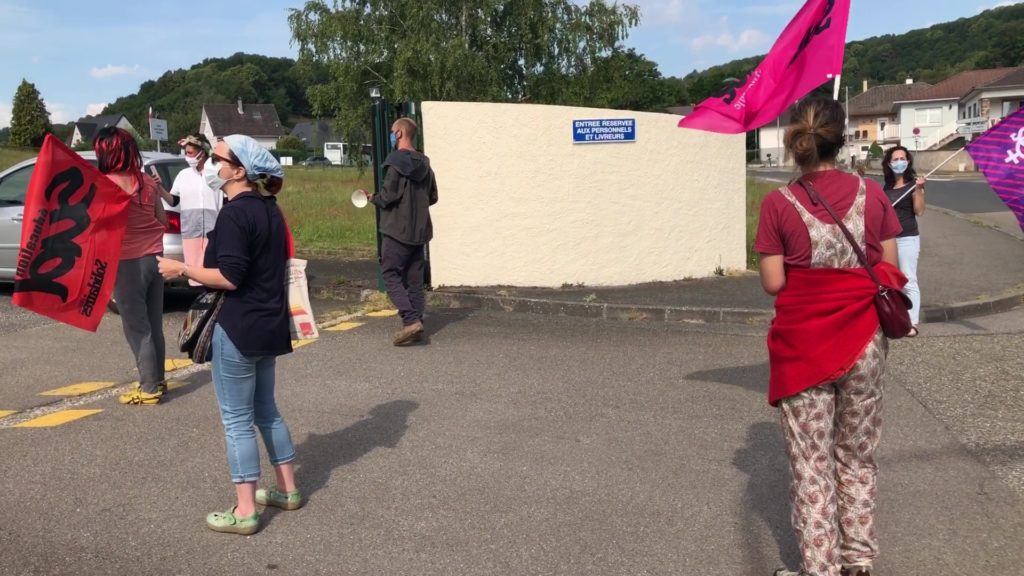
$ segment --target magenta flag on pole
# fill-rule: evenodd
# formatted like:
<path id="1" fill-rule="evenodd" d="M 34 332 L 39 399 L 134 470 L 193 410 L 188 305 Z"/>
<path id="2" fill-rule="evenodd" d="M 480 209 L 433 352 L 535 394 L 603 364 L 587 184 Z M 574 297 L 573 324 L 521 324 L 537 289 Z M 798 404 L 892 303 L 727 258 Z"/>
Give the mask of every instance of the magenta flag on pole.
<path id="1" fill-rule="evenodd" d="M 850 4 L 850 0 L 808 0 L 785 29 L 762 62 L 744 78 L 728 82 L 719 92 L 697 105 L 692 113 L 680 120 L 677 126 L 721 133 L 741 133 L 758 128 L 773 121 L 788 107 L 814 89 L 841 73 Z"/>
<path id="2" fill-rule="evenodd" d="M 1015 215 L 1020 227 L 1024 232 L 1024 108 L 1004 119 L 967 145 L 968 152 L 993 189 L 999 197 Z"/>

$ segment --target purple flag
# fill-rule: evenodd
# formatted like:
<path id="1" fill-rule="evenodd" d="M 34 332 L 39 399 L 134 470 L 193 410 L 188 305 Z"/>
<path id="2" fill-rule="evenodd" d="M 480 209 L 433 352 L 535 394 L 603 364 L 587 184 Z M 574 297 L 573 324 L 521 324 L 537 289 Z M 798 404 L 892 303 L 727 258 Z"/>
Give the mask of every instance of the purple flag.
<path id="1" fill-rule="evenodd" d="M 999 123 L 968 144 L 967 149 L 974 162 L 986 177 L 990 185 L 999 197 L 1015 215 L 1023 232 L 1024 230 L 1024 107 Z"/>

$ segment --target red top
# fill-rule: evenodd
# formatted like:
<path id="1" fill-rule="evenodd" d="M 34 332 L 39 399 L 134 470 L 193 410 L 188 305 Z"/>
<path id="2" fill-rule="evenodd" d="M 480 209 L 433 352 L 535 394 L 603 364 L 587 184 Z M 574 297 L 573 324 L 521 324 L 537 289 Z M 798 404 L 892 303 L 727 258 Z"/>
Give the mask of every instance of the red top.
<path id="1" fill-rule="evenodd" d="M 760 220 L 754 246 L 755 251 L 762 255 L 784 255 L 784 262 L 787 268 L 808 268 L 811 264 L 811 243 L 807 228 L 796 209 L 782 194 L 778 189 L 766 195 L 761 207 Z M 881 241 L 895 238 L 902 230 L 900 223 L 880 185 L 869 179 L 864 179 L 866 189 L 865 208 L 865 231 L 866 255 L 870 264 L 877 265 L 882 259 Z M 843 219 L 855 201 L 859 183 L 857 176 L 837 170 L 828 170 L 809 174 L 803 177 L 809 181 L 817 193 L 832 206 L 838 216 Z M 788 187 L 793 195 L 810 214 L 827 224 L 835 223 L 822 204 L 812 204 L 806 190 L 797 182 Z"/>
<path id="2" fill-rule="evenodd" d="M 145 256 L 163 253 L 163 237 L 166 227 L 158 221 L 155 214 L 155 203 L 160 201 L 156 183 L 150 176 L 142 174 L 143 187 L 133 192 L 138 181 L 123 174 L 109 174 L 108 177 L 128 192 L 131 197 L 127 208 L 127 221 L 125 234 L 122 243 L 120 260 L 136 259 Z"/>

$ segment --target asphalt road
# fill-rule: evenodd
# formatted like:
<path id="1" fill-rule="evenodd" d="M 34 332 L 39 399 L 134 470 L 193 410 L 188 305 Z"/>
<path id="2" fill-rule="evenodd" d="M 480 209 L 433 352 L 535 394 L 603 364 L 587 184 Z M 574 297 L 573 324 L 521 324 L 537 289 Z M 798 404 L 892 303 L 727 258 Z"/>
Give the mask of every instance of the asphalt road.
<path id="1" fill-rule="evenodd" d="M 309 501 L 299 512 L 268 512 L 261 533 L 249 538 L 212 533 L 202 526 L 205 513 L 230 506 L 232 496 L 214 395 L 206 368 L 184 367 L 166 403 L 155 407 L 117 406 L 110 389 L 63 402 L 99 412 L 52 428 L 10 428 L 22 415 L 0 419 L 0 469 L 6 499 L 0 509 L 0 574 L 468 574 L 605 574 L 762 575 L 796 557 L 786 510 L 786 463 L 775 411 L 765 404 L 766 356 L 763 331 L 749 327 L 652 324 L 447 311 L 429 315 L 430 344 L 401 350 L 388 345 L 395 318 L 364 318 L 279 360 L 278 398 L 299 450 L 299 484 Z M 1024 311 L 934 327 L 919 339 L 893 343 L 888 372 L 879 521 L 883 552 L 877 567 L 882 574 L 1012 574 L 1024 561 L 1024 394 L 1021 383 Z M 17 401 L 42 413 L 55 407 L 37 393 L 82 380 L 131 380 L 130 361 L 115 318 L 107 316 L 97 335 L 30 319 L 0 334 L 0 367 L 5 375 L 0 404 Z M 7 297 L 0 297 L 0 321 L 8 328 Z M 168 336 L 176 326 L 176 311 L 167 315 Z"/>

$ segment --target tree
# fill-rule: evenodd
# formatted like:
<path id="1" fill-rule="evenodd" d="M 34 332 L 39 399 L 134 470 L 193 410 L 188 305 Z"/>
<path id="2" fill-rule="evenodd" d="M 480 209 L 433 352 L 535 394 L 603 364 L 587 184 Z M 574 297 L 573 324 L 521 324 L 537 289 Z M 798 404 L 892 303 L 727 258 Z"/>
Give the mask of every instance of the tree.
<path id="1" fill-rule="evenodd" d="M 291 150 L 304 150 L 307 148 L 304 142 L 296 136 L 292 135 L 286 135 L 279 138 L 276 145 L 276 149 Z"/>
<path id="2" fill-rule="evenodd" d="M 378 87 L 385 98 L 392 101 L 444 100 L 549 102 L 563 94 L 566 76 L 588 73 L 600 57 L 609 56 L 631 27 L 639 23 L 639 7 L 594 0 L 582 5 L 571 0 L 459 0 L 310 0 L 300 9 L 292 9 L 289 19 L 292 35 L 300 50 L 300 61 L 326 64 L 330 80 L 311 86 L 308 93 L 314 114 L 335 117 L 340 130 L 350 137 L 366 121 L 370 87 Z"/>
<path id="3" fill-rule="evenodd" d="M 654 62 L 637 53 L 633 49 L 623 50 L 616 48 L 608 55 L 597 58 L 589 71 L 566 77 L 564 94 L 553 93 L 546 96 L 544 100 L 569 105 L 579 105 L 614 109 L 662 112 L 682 96 L 671 92 L 673 85 L 665 81 Z"/>
<path id="4" fill-rule="evenodd" d="M 13 102 L 10 132 L 10 144 L 14 146 L 27 147 L 40 147 L 47 133 L 52 131 L 49 114 L 35 85 L 24 79 L 16 91 Z"/>

